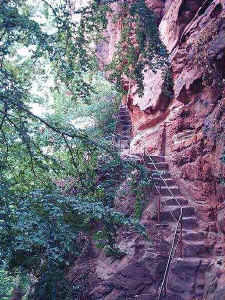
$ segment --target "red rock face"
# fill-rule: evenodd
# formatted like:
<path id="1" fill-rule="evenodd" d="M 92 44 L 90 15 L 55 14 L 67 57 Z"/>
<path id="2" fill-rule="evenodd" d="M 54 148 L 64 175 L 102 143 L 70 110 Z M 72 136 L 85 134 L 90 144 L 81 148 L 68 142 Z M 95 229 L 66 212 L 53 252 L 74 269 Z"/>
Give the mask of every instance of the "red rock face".
<path id="1" fill-rule="evenodd" d="M 119 42 L 121 33 L 121 24 L 120 20 L 116 21 L 113 18 L 114 15 L 118 14 L 121 10 L 119 3 L 114 3 L 110 5 L 112 12 L 109 12 L 107 16 L 108 21 L 108 25 L 106 30 L 104 33 L 104 40 L 100 43 L 97 46 L 97 53 L 99 64 L 99 68 L 102 69 L 108 64 L 112 61 L 112 58 L 116 50 L 116 44 Z"/>
<path id="2" fill-rule="evenodd" d="M 166 155 L 174 176 L 178 178 L 182 191 L 190 196 L 193 201 L 210 207 L 220 205 L 224 200 L 224 186 L 221 182 L 225 176 L 224 164 L 220 160 L 224 150 L 224 124 L 225 120 L 224 113 L 225 106 L 224 89 L 225 65 L 225 4 L 223 0 L 205 1 L 193 1 L 176 0 L 170 1 L 146 1 L 147 5 L 153 9 L 161 18 L 159 28 L 162 40 L 170 53 L 170 58 L 174 83 L 174 96 L 172 100 L 162 94 L 163 81 L 160 71 L 155 74 L 147 68 L 144 74 L 144 94 L 142 98 L 135 94 L 136 87 L 133 83 L 129 96 L 129 104 L 135 137 L 131 144 L 131 152 L 142 152 L 147 149 L 150 154 Z"/>
<path id="3" fill-rule="evenodd" d="M 169 115 L 166 125 L 166 139 L 165 152 L 171 164 L 171 168 L 175 176 L 180 178 L 180 184 L 181 188 L 191 195 L 192 199 L 197 203 L 203 203 L 211 207 L 219 204 L 224 201 L 224 187 L 220 182 L 225 175 L 224 165 L 220 159 L 224 150 L 224 126 L 225 118 L 224 111 L 225 107 L 224 88 L 224 71 L 219 66 L 221 63 L 224 67 L 225 55 L 224 23 L 225 23 L 224 1 L 213 1 L 207 6 L 199 6 L 195 15 L 181 32 L 179 39 L 176 37 L 167 40 L 170 49 L 172 49 L 171 59 L 173 71 L 175 100 L 184 103 L 174 113 Z M 164 35 L 170 28 L 171 23 L 168 18 L 170 8 L 161 23 L 165 22 L 162 27 Z M 166 29 L 166 22 L 168 22 L 168 29 Z M 177 21 L 179 24 L 179 13 Z M 172 40 L 176 40 L 173 44 Z"/>
<path id="4" fill-rule="evenodd" d="M 123 103 L 127 102 L 131 117 L 134 137 L 131 143 L 130 153 L 143 153 L 147 151 L 151 155 L 165 156 L 169 166 L 170 172 L 176 180 L 182 193 L 193 207 L 188 207 L 186 212 L 190 213 L 195 206 L 200 228 L 208 237 L 203 244 L 196 243 L 184 249 L 189 260 L 178 260 L 172 265 L 168 285 L 169 293 L 160 300 L 225 299 L 225 291 L 220 289 L 224 284 L 224 258 L 217 264 L 216 256 L 224 250 L 225 218 L 224 204 L 225 200 L 225 187 L 222 183 L 225 179 L 225 164 L 221 162 L 221 157 L 225 150 L 225 26 L 225 0 L 206 1 L 202 0 L 146 0 L 146 4 L 157 14 L 161 38 L 169 51 L 174 85 L 174 94 L 173 99 L 163 93 L 164 80 L 159 70 L 156 74 L 146 67 L 144 75 L 144 94 L 141 98 L 137 95 L 135 82 L 124 76 L 123 81 L 124 87 L 128 92 L 128 96 L 123 98 Z M 101 252 L 95 251 L 95 258 L 89 257 L 90 263 L 94 270 L 89 281 L 90 299 L 105 299 L 109 300 L 128 299 L 156 300 L 156 296 L 167 262 L 171 232 L 167 228 L 155 229 L 152 219 L 155 209 L 153 202 L 155 195 L 150 194 L 149 203 L 143 214 L 142 221 L 145 225 L 154 247 L 150 246 L 146 240 L 131 232 L 122 229 L 118 235 L 118 244 L 121 249 L 127 251 L 127 255 L 119 261 L 112 262 L 112 258 L 108 258 Z M 104 36 L 108 39 L 98 47 L 101 68 L 112 60 L 116 44 L 119 40 L 121 31 L 120 23 L 114 23 L 109 15 L 109 24 Z M 116 200 L 116 207 L 123 212 L 131 213 L 135 199 L 130 194 L 128 198 Z M 207 272 L 210 263 L 205 259 L 209 251 L 214 247 L 215 264 L 209 276 Z M 111 5 L 115 12 L 120 9 L 118 2 Z M 211 286 L 212 282 L 217 282 L 218 292 L 215 286 Z M 189 227 L 197 225 L 193 223 L 186 223 Z M 196 260 L 198 255 L 202 257 L 202 261 Z M 81 271 L 78 264 L 75 270 Z M 159 232 L 161 240 L 157 240 Z M 197 232 L 198 237 L 203 232 Z M 205 279 L 205 273 L 209 278 Z"/>

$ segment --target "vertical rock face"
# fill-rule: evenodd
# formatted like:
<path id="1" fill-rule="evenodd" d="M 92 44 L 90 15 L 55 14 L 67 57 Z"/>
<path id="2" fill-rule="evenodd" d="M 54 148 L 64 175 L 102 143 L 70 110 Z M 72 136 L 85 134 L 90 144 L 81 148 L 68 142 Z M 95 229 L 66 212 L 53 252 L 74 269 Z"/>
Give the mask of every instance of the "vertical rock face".
<path id="1" fill-rule="evenodd" d="M 205 206 L 203 210 L 208 206 L 210 207 L 218 205 L 224 200 L 224 187 L 221 183 L 225 176 L 225 166 L 220 159 L 224 150 L 224 137 L 225 77 L 225 2 L 221 0 L 210 0 L 206 1 L 200 0 L 176 0 L 170 1 L 146 0 L 146 4 L 158 17 L 160 36 L 170 54 L 170 60 L 174 85 L 174 97 L 166 95 L 163 90 L 164 79 L 161 71 L 154 73 L 146 66 L 144 73 L 144 95 L 140 98 L 136 92 L 137 87 L 132 80 L 128 98 L 134 136 L 131 146 L 131 152 L 142 152 L 147 149 L 149 153 L 158 155 L 163 154 L 167 156 L 173 173 L 179 179 L 182 191 L 187 192 L 195 202 Z M 115 51 L 116 44 L 119 40 L 121 31 L 120 25 L 112 21 L 111 15 L 106 35 L 110 37 L 102 44 L 99 54 L 103 66 L 110 62 Z M 119 9 L 119 1 L 111 6 L 116 13 Z M 124 84 L 126 88 L 128 79 L 124 77 Z"/>
<path id="2" fill-rule="evenodd" d="M 166 134 L 165 152 L 170 162 L 174 175 L 180 178 L 180 187 L 187 192 L 196 203 L 201 204 L 204 211 L 198 210 L 202 218 L 207 218 L 206 207 L 214 207 L 224 201 L 224 187 L 221 183 L 221 179 L 225 176 L 224 164 L 220 160 L 224 150 L 224 126 L 225 118 L 224 111 L 225 107 L 224 88 L 225 41 L 224 37 L 225 19 L 225 1 L 194 1 L 174 1 L 164 16 L 160 25 L 161 35 L 171 53 L 171 60 L 174 82 L 174 92 L 175 98 L 169 107 L 171 111 L 165 123 Z M 171 22 L 176 21 L 177 32 L 172 33 Z M 183 16 L 187 16 L 186 20 Z"/>
<path id="3" fill-rule="evenodd" d="M 133 81 L 129 96 L 129 105 L 135 136 L 131 144 L 131 151 L 141 153 L 144 149 L 153 154 L 165 154 L 171 164 L 171 169 L 176 177 L 180 179 L 181 188 L 189 193 L 193 200 L 204 205 L 215 206 L 223 201 L 223 187 L 220 182 L 225 176 L 225 166 L 220 159 L 224 150 L 224 118 L 225 92 L 224 88 L 225 66 L 225 4 L 223 0 L 205 1 L 201 0 L 195 1 L 180 0 L 168 1 L 153 1 L 149 0 L 145 3 L 155 12 L 159 19 L 159 27 L 161 38 L 170 53 L 170 59 L 174 84 L 174 95 L 173 99 L 163 94 L 163 86 L 164 80 L 160 70 L 154 74 L 147 66 L 144 75 L 144 94 L 141 98 L 135 93 L 136 87 Z M 119 25 L 110 23 L 108 31 L 112 31 L 111 37 L 118 33 L 117 38 L 109 38 L 107 49 L 114 49 L 120 35 Z M 114 50 L 109 50 L 110 53 L 104 63 L 110 62 Z"/>
<path id="4" fill-rule="evenodd" d="M 107 16 L 108 24 L 107 28 L 104 33 L 104 38 L 97 46 L 97 53 L 99 64 L 99 68 L 102 69 L 108 64 L 112 61 L 113 56 L 116 50 L 116 44 L 119 42 L 121 34 L 121 24 L 119 20 L 118 21 L 114 20 L 113 16 L 119 13 L 121 9 L 121 8 L 118 2 L 110 4 L 111 12 L 108 12 Z"/>
<path id="5" fill-rule="evenodd" d="M 127 98 L 134 134 L 130 147 L 130 153 L 140 154 L 146 151 L 153 156 L 165 157 L 172 177 L 166 178 L 176 195 L 180 197 L 175 181 L 184 197 L 180 198 L 180 202 L 185 208 L 186 219 L 184 223 L 186 244 L 184 242 L 183 259 L 179 258 L 172 264 L 167 284 L 168 292 L 160 300 L 186 300 L 199 299 L 214 300 L 225 299 L 224 285 L 225 281 L 224 271 L 225 201 L 225 165 L 221 160 L 225 147 L 225 15 L 225 0 L 145 0 L 146 4 L 156 14 L 161 38 L 168 50 L 174 86 L 171 95 L 164 93 L 165 78 L 160 70 L 154 74 L 147 66 L 144 71 L 144 94 L 141 98 L 136 92 L 137 87 L 134 81 L 124 76 L 124 87 L 130 86 Z M 119 233 L 118 246 L 128 254 L 120 260 L 114 262 L 97 251 L 95 258 L 91 259 L 91 264 L 94 268 L 94 279 L 90 280 L 90 299 L 141 299 L 156 300 L 165 271 L 172 238 L 173 226 L 166 227 L 167 223 L 162 223 L 159 229 L 154 222 L 157 199 L 157 194 L 150 193 L 149 203 L 143 214 L 142 223 L 145 224 L 151 239 L 150 243 L 131 232 L 123 230 Z M 113 14 L 120 11 L 119 1 L 111 5 L 113 13 L 108 15 L 109 23 L 105 35 L 106 39 L 97 49 L 101 68 L 110 63 L 116 48 L 116 43 L 120 40 L 121 28 L 119 21 L 113 21 Z M 167 209 L 173 210 L 175 214 L 180 214 L 176 202 L 165 190 L 162 194 L 166 203 Z M 134 200 L 131 195 L 126 199 L 121 199 L 122 209 L 117 199 L 117 208 L 124 212 L 132 210 L 130 202 Z M 164 219 L 172 224 L 171 217 L 166 209 L 162 214 Z M 164 161 L 159 161 L 160 167 L 165 168 Z"/>

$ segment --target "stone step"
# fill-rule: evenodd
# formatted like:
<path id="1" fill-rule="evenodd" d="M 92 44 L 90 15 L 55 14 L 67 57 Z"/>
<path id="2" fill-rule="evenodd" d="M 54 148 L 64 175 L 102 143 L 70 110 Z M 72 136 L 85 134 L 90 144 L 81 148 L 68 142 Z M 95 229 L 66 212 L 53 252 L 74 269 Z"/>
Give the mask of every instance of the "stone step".
<path id="1" fill-rule="evenodd" d="M 173 215 L 171 211 L 161 211 L 159 215 L 159 222 L 162 223 L 160 222 L 164 223 L 167 222 L 165 223 L 175 222 L 177 221 L 176 217 Z M 156 221 L 157 219 L 158 221 L 158 213 L 156 213 L 152 218 L 152 220 Z"/>
<path id="2" fill-rule="evenodd" d="M 125 131 L 130 131 L 131 128 L 133 128 L 129 125 L 127 125 L 121 124 L 118 130 L 116 131 L 121 131 L 119 132 L 123 131 L 127 130 Z"/>
<path id="3" fill-rule="evenodd" d="M 130 117 L 128 113 L 124 112 L 121 113 L 121 111 L 118 116 L 118 119 L 120 119 L 124 117 L 131 119 L 130 118 Z"/>
<path id="4" fill-rule="evenodd" d="M 152 173 L 152 177 L 157 179 L 160 178 L 165 178 L 163 179 L 171 178 L 171 176 L 169 172 L 165 170 L 164 171 L 160 171 L 156 172 L 158 171 L 153 171 Z"/>
<path id="5" fill-rule="evenodd" d="M 159 215 L 160 221 L 167 222 L 177 222 L 180 216 L 180 208 L 175 207 L 174 206 L 172 210 L 171 208 L 173 207 L 171 206 L 172 207 L 162 208 L 162 210 Z M 195 216 L 195 212 L 193 207 L 189 207 L 187 206 L 188 207 L 183 207 L 183 219 L 187 217 L 193 217 Z M 155 214 L 152 219 L 155 220 L 157 220 L 158 216 L 158 214 Z"/>
<path id="6" fill-rule="evenodd" d="M 135 154 L 137 157 L 141 157 L 139 158 L 144 159 L 145 163 L 152 163 L 152 159 L 155 163 L 159 163 L 163 162 L 161 163 L 165 162 L 165 157 L 163 156 L 149 156 L 143 153 L 137 153 Z"/>
<path id="7" fill-rule="evenodd" d="M 131 126 L 131 123 L 129 119 L 128 118 L 126 119 L 123 118 L 122 120 L 121 118 L 117 124 L 118 127 L 123 125 L 127 125 Z"/>
<path id="8" fill-rule="evenodd" d="M 117 138 L 118 140 L 122 138 L 125 138 L 130 139 L 130 135 L 125 134 L 121 134 L 117 136 Z"/>
<path id="9" fill-rule="evenodd" d="M 153 170 L 160 170 L 158 171 L 164 170 L 168 170 L 169 168 L 168 164 L 165 162 L 158 162 L 156 163 L 148 162 L 144 164 L 149 168 Z"/>
<path id="10" fill-rule="evenodd" d="M 127 115 L 119 115 L 119 120 L 122 121 L 126 121 L 130 122 L 130 117 Z"/>
<path id="11" fill-rule="evenodd" d="M 195 257 L 196 256 L 192 257 L 191 256 L 187 257 L 175 257 L 173 260 L 172 271 L 178 273 L 184 272 L 185 270 L 196 269 L 196 267 L 198 268 L 199 272 L 205 273 L 205 272 L 212 261 L 212 258 L 208 257 L 207 258 Z"/>
<path id="12" fill-rule="evenodd" d="M 123 123 L 119 125 L 123 126 L 121 127 L 132 127 L 131 123 Z"/>
<path id="13" fill-rule="evenodd" d="M 182 228 L 185 232 L 185 230 L 197 229 L 198 227 L 198 223 L 196 217 L 192 217 L 194 216 L 190 217 L 183 217 L 182 220 Z M 170 227 L 171 225 L 172 229 L 175 229 L 177 225 L 177 222 L 176 224 L 170 223 Z M 162 223 L 167 223 L 166 221 L 162 221 Z M 180 225 L 178 231 L 179 232 L 180 230 Z"/>
<path id="14" fill-rule="evenodd" d="M 129 114 L 127 110 L 125 109 L 121 109 L 119 112 L 119 116 L 124 115 L 125 116 L 129 116 Z"/>
<path id="15" fill-rule="evenodd" d="M 130 120 L 129 116 L 120 116 L 120 117 L 118 121 L 118 125 L 124 123 L 131 124 L 131 120 Z"/>
<path id="16" fill-rule="evenodd" d="M 212 255 L 213 251 L 213 247 L 214 246 L 205 244 L 204 241 L 188 241 L 190 242 L 184 241 L 183 244 L 183 256 L 186 257 L 206 257 L 210 255 Z"/>
<path id="17" fill-rule="evenodd" d="M 127 142 L 131 139 L 126 137 L 121 137 L 120 140 L 121 142 L 125 141 L 123 142 Z M 119 142 L 119 141 L 118 140 L 118 142 Z"/>
<path id="18" fill-rule="evenodd" d="M 155 185 L 155 188 L 158 189 L 156 190 L 160 192 L 160 195 L 165 196 L 176 196 L 181 195 L 180 190 L 179 192 L 178 186 L 174 185 L 175 186 L 170 186 L 168 189 L 167 186 L 159 186 Z"/>
<path id="19" fill-rule="evenodd" d="M 186 207 L 182 207 L 182 213 L 183 217 L 188 217 L 195 216 L 195 212 L 194 207 L 188 206 L 184 206 Z M 165 212 L 168 211 L 172 212 L 174 216 L 178 219 L 180 215 L 181 211 L 181 208 L 180 208 L 176 206 L 166 206 L 168 207 L 164 207 L 163 209 Z"/>
<path id="20" fill-rule="evenodd" d="M 158 178 L 157 180 L 156 178 L 154 182 L 158 185 L 167 186 L 171 187 L 169 186 L 173 186 L 176 185 L 176 181 L 172 178 L 164 178 L 166 179 L 162 178 Z"/>
<path id="21" fill-rule="evenodd" d="M 155 163 L 158 162 L 156 163 L 165 162 L 165 157 L 163 156 L 152 156 L 148 157 L 145 157 L 148 159 L 145 161 L 150 162 L 152 162 L 152 159 Z"/>
<path id="22" fill-rule="evenodd" d="M 206 239 L 207 237 L 207 232 L 201 231 L 197 232 L 199 231 L 183 231 L 183 232 L 182 236 L 183 240 L 188 241 L 202 241 Z"/>
<path id="23" fill-rule="evenodd" d="M 118 139 L 121 137 L 125 137 L 130 138 L 130 134 L 124 133 L 125 134 L 119 133 L 118 133 L 116 137 Z"/>
<path id="24" fill-rule="evenodd" d="M 131 130 L 126 128 L 122 128 L 122 130 L 121 134 L 124 135 L 130 136 L 131 134 Z"/>
<path id="25" fill-rule="evenodd" d="M 198 223 L 196 218 L 194 217 L 185 217 L 182 219 L 182 223 L 183 229 L 194 229 L 198 227 Z"/>
<path id="26" fill-rule="evenodd" d="M 120 133 L 118 134 L 121 136 L 125 136 L 130 137 L 130 130 L 126 130 L 128 129 L 124 130 Z"/>
<path id="27" fill-rule="evenodd" d="M 161 200 L 163 204 L 163 205 L 172 206 L 178 206 L 179 208 L 179 205 L 183 206 L 188 205 L 188 200 L 184 199 L 183 197 L 179 197 L 175 198 L 172 196 L 163 196 L 161 199 Z M 179 203 L 179 204 L 177 203 L 178 201 Z"/>
<path id="28" fill-rule="evenodd" d="M 188 137 L 193 136 L 193 130 L 184 130 L 186 131 L 177 134 L 176 137 L 179 139 Z"/>
<path id="29" fill-rule="evenodd" d="M 203 263 L 210 263 L 212 260 L 212 258 L 208 257 L 210 258 L 201 258 L 197 257 L 193 256 L 195 257 L 188 257 L 190 258 L 182 257 L 174 257 L 174 261 L 177 262 L 185 262 L 196 263 L 200 261 Z"/>

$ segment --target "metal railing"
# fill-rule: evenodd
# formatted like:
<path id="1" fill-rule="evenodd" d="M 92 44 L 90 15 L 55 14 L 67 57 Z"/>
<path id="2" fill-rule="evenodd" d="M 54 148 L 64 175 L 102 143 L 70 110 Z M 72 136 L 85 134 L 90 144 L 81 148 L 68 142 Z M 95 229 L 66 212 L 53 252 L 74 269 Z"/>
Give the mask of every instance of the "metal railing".
<path id="1" fill-rule="evenodd" d="M 166 181 L 162 176 L 159 169 L 158 169 L 156 164 L 150 154 L 149 154 L 144 150 L 142 157 L 143 163 L 145 163 L 145 156 L 149 159 L 155 170 L 158 174 L 158 178 L 163 182 L 165 187 L 178 205 L 180 210 L 180 213 L 178 218 L 174 215 L 172 211 L 168 213 L 170 213 L 173 219 L 176 223 L 175 230 L 173 234 L 172 244 L 170 250 L 168 259 L 163 277 L 162 282 L 159 288 L 157 300 L 160 300 L 164 289 L 167 290 L 167 283 L 169 272 L 169 268 L 172 261 L 175 255 L 177 248 L 180 242 L 180 252 L 181 258 L 183 255 L 183 208 L 177 198 L 172 191 Z M 160 196 L 158 200 L 157 208 L 158 218 L 158 222 L 160 225 L 160 216 L 162 204 L 161 201 L 161 187 L 160 190 L 153 180 L 153 184 L 157 192 Z M 121 150 L 121 143 L 123 138 L 127 138 L 127 140 L 131 139 L 131 134 L 129 136 L 118 133 L 117 129 L 114 136 L 113 143 L 118 145 L 115 139 L 119 137 L 119 147 Z M 121 116 L 129 116 L 129 113 L 121 113 L 121 106 L 120 110 L 117 116 L 116 124 L 116 130 L 120 125 L 124 122 L 121 120 Z M 132 155 L 137 158 L 140 156 L 138 155 Z M 168 156 L 157 156 L 163 158 Z M 123 105 L 125 110 L 127 105 Z M 128 123 L 126 126 L 128 129 L 129 127 Z M 129 88 L 128 96 L 130 91 L 130 86 Z M 164 203 L 165 204 L 168 200 L 165 200 Z M 130 127 L 132 130 L 132 125 Z"/>
<path id="2" fill-rule="evenodd" d="M 181 255 L 182 258 L 183 254 L 183 224 L 182 220 L 183 216 L 183 208 L 180 204 L 177 198 L 171 190 L 166 181 L 160 174 L 160 170 L 157 167 L 152 157 L 144 151 L 143 158 L 143 163 L 146 155 L 150 160 L 155 169 L 158 173 L 159 177 L 164 183 L 164 185 L 167 189 L 170 194 L 174 199 L 178 205 L 180 209 L 180 214 L 177 220 L 177 218 L 176 218 L 172 212 L 170 212 L 171 216 L 175 220 L 176 224 L 176 225 L 173 237 L 172 244 L 170 251 L 169 256 L 161 285 L 160 286 L 157 300 L 160 300 L 161 297 L 163 292 L 164 286 L 166 291 L 167 287 L 167 281 L 169 273 L 169 267 L 174 257 L 177 248 L 179 243 L 180 243 L 181 247 L 180 251 Z M 158 209 L 158 222 L 160 222 L 160 217 L 159 219 L 161 207 L 161 200 L 159 196 Z M 156 190 L 159 194 L 161 196 L 160 190 L 159 190 L 157 185 L 153 182 Z M 167 203 L 168 200 L 163 201 Z M 177 237 L 178 233 L 181 235 Z M 180 228 L 180 233 L 179 230 L 179 226 Z"/>

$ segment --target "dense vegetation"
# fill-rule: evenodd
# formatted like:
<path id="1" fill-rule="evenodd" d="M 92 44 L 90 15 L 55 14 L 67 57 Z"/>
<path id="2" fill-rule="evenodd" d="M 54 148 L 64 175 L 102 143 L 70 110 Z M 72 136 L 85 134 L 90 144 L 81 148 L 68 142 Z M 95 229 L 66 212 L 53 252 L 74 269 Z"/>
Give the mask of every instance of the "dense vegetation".
<path id="1" fill-rule="evenodd" d="M 122 254 L 115 244 L 117 228 L 122 225 L 129 226 L 142 233 L 143 229 L 138 222 L 138 218 L 127 218 L 113 209 L 115 194 L 119 185 L 134 169 L 138 171 L 141 190 L 148 183 L 145 172 L 139 164 L 122 161 L 111 143 L 115 125 L 115 116 L 118 106 L 119 95 L 117 90 L 98 73 L 94 44 L 102 38 L 101 33 L 107 24 L 106 13 L 109 9 L 108 2 L 93 1 L 86 7 L 75 8 L 69 0 L 54 1 L 8 0 L 1 0 L 0 5 L 0 182 L 0 260 L 1 264 L 0 275 L 0 298 L 5 300 L 18 290 L 26 294 L 24 299 L 76 299 L 81 293 L 85 294 L 84 285 L 76 285 L 65 279 L 69 268 L 83 251 L 84 246 L 80 241 L 80 236 L 95 232 L 96 244 L 104 248 L 107 254 L 119 258 Z M 138 22 L 143 26 L 146 19 L 140 16 L 141 7 L 132 8 L 132 19 L 139 15 Z M 150 40 L 143 35 L 143 29 L 138 36 L 146 55 L 145 42 Z M 159 42 L 156 38 L 157 44 L 147 58 L 153 58 L 155 51 L 160 55 Z M 43 105 L 48 113 L 41 114 L 34 110 Z M 141 215 L 141 197 L 139 197 L 136 217 Z M 133 187 L 140 195 L 135 177 Z M 136 72 L 140 77 L 142 65 Z M 85 123 L 86 117 L 87 126 L 78 126 Z M 161 56 L 167 56 L 164 51 Z"/>
<path id="2" fill-rule="evenodd" d="M 138 95 L 143 96 L 144 87 L 143 85 L 144 73 L 149 67 L 154 73 L 159 69 L 163 72 L 165 80 L 164 89 L 165 94 L 171 94 L 172 87 L 172 83 L 168 59 L 168 54 L 166 48 L 160 39 L 157 24 L 157 20 L 154 14 L 147 6 L 144 0 L 136 0 L 138 1 L 130 2 L 125 1 L 118 4 L 121 6 L 116 16 L 114 13 L 114 21 L 117 22 L 119 21 L 121 25 L 121 38 L 117 46 L 117 50 L 111 63 L 106 68 L 111 71 L 110 78 L 115 81 L 118 88 L 123 90 L 122 80 L 124 76 L 132 79 L 136 82 Z"/>

